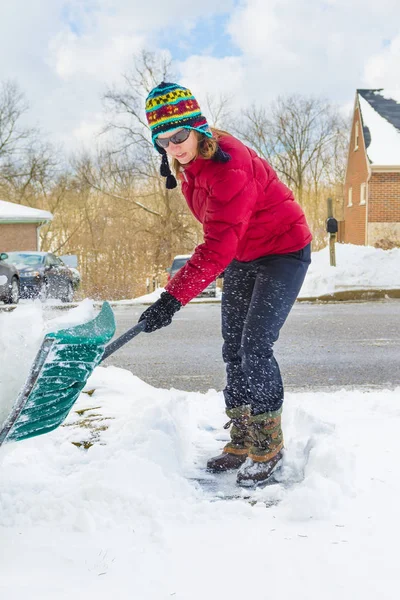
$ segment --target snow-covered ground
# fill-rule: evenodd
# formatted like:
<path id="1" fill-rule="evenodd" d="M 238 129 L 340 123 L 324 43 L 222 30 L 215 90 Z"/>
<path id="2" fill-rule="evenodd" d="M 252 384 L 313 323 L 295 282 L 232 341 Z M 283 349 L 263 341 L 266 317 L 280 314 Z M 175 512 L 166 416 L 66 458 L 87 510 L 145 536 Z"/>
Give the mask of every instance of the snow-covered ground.
<path id="1" fill-rule="evenodd" d="M 301 600 L 339 599 L 396 600 L 400 581 L 397 550 L 400 527 L 398 515 L 400 477 L 398 468 L 400 415 L 399 391 L 388 391 L 287 394 L 284 418 L 286 448 L 285 469 L 288 483 L 301 480 L 288 487 L 279 484 L 253 493 L 252 501 L 223 499 L 226 493 L 235 492 L 234 483 L 221 485 L 222 492 L 210 492 L 194 479 L 200 477 L 207 457 L 218 453 L 225 438 L 222 394 L 212 390 L 206 394 L 154 389 L 125 370 L 112 367 L 96 369 L 86 388 L 95 391 L 92 396 L 83 393 L 65 425 L 49 435 L 0 448 L 0 592 L 6 600 L 107 599 L 166 600 L 171 597 L 186 600 L 241 600 L 245 598 Z M 97 440 L 87 451 L 74 445 Z"/>
<path id="2" fill-rule="evenodd" d="M 316 297 L 336 292 L 349 290 L 400 289 L 400 247 L 389 250 L 378 249 L 370 246 L 361 246 L 349 244 L 335 244 L 336 267 L 330 266 L 328 246 L 318 252 L 312 253 L 312 261 L 299 296 L 303 297 Z"/>
<path id="3" fill-rule="evenodd" d="M 397 600 L 400 581 L 398 562 L 400 471 L 398 467 L 400 448 L 400 390 L 340 391 L 333 393 L 287 393 L 283 419 L 286 451 L 281 483 L 249 494 L 235 487 L 234 476 L 216 478 L 207 485 L 201 482 L 207 457 L 217 454 L 227 438 L 222 392 L 214 390 L 204 394 L 153 388 L 124 369 L 97 367 L 84 389 L 93 394 L 82 393 L 64 425 L 48 435 L 0 447 L 0 596 L 10 600 L 88 600 L 170 600 L 242 600 L 248 598 L 294 600 Z M 0 313 L 0 423 L 8 412 L 46 330 L 88 321 L 97 313 L 89 299 L 50 323 L 44 320 L 40 301 L 20 305 L 12 312 Z M 368 265 L 360 282 L 386 274 L 388 287 L 398 287 L 399 250 L 357 260 L 347 256 L 347 269 L 363 264 Z M 314 255 L 313 267 L 318 271 L 319 257 Z M 326 255 L 326 270 L 331 269 Z"/>

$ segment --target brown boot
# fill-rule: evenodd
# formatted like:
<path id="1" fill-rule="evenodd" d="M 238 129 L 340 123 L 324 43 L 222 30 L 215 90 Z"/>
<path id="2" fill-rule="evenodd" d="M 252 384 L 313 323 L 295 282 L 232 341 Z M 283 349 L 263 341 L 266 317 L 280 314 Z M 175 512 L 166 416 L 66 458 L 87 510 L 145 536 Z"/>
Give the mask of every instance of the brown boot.
<path id="1" fill-rule="evenodd" d="M 282 458 L 283 442 L 283 436 L 281 426 L 281 418 L 282 408 L 277 411 L 264 413 L 259 415 L 252 416 L 249 421 L 248 432 L 252 439 L 252 444 L 248 450 L 248 459 L 239 470 L 237 477 L 237 483 L 242 486 L 248 487 L 264 483 L 268 480 Z"/>
<path id="2" fill-rule="evenodd" d="M 248 433 L 247 427 L 250 416 L 250 408 L 247 404 L 233 409 L 227 409 L 226 413 L 231 420 L 223 427 L 226 428 L 231 427 L 230 433 L 231 441 L 225 445 L 221 454 L 208 460 L 207 465 L 207 470 L 216 473 L 239 468 L 245 461 L 248 455 L 248 448 L 251 443 Z"/>

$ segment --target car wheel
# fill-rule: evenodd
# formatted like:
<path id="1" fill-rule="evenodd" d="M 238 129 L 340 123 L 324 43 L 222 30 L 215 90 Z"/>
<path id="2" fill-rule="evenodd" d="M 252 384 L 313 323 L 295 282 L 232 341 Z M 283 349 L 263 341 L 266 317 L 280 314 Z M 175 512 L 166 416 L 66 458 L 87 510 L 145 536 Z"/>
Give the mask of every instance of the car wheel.
<path id="1" fill-rule="evenodd" d="M 68 282 L 64 295 L 61 297 L 61 301 L 67 303 L 72 302 L 73 300 L 74 292 L 73 287 L 71 282 Z"/>
<path id="2" fill-rule="evenodd" d="M 17 304 L 19 300 L 20 294 L 19 283 L 17 278 L 13 277 L 9 286 L 9 292 L 7 296 L 4 300 L 5 304 Z"/>

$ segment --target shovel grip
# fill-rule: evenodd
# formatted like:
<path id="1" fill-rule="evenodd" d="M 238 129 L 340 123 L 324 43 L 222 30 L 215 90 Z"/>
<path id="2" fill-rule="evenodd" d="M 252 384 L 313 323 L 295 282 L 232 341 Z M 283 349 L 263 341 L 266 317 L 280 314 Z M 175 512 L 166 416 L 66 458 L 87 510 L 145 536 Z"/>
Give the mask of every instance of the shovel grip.
<path id="1" fill-rule="evenodd" d="M 106 346 L 104 352 L 103 356 L 100 362 L 104 361 L 107 358 L 117 350 L 128 342 L 134 337 L 140 333 L 145 329 L 146 325 L 146 321 L 142 320 L 133 327 L 126 332 L 115 340 Z"/>

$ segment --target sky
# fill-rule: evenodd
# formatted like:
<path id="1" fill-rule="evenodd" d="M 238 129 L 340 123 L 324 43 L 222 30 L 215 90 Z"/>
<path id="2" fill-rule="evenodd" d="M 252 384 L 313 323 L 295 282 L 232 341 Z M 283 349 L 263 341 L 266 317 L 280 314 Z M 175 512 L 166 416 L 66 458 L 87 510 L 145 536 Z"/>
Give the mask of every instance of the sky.
<path id="1" fill-rule="evenodd" d="M 357 87 L 375 87 L 400 88 L 400 5 L 397 0 L 383 0 L 378 3 L 368 0 L 311 0 L 304 4 L 292 0 L 204 0 L 200 4 L 177 0 L 144 2 L 139 0 L 14 0 L 0 7 L 0 81 L 11 79 L 17 81 L 30 103 L 29 121 L 40 126 L 52 140 L 71 150 L 92 144 L 104 120 L 101 97 L 109 87 L 121 84 L 122 75 L 129 72 L 135 55 L 143 49 L 167 53 L 172 59 L 179 82 L 190 87 L 201 103 L 209 95 L 229 95 L 236 110 L 255 104 L 265 104 L 280 95 L 295 93 L 318 95 L 350 111 Z"/>

